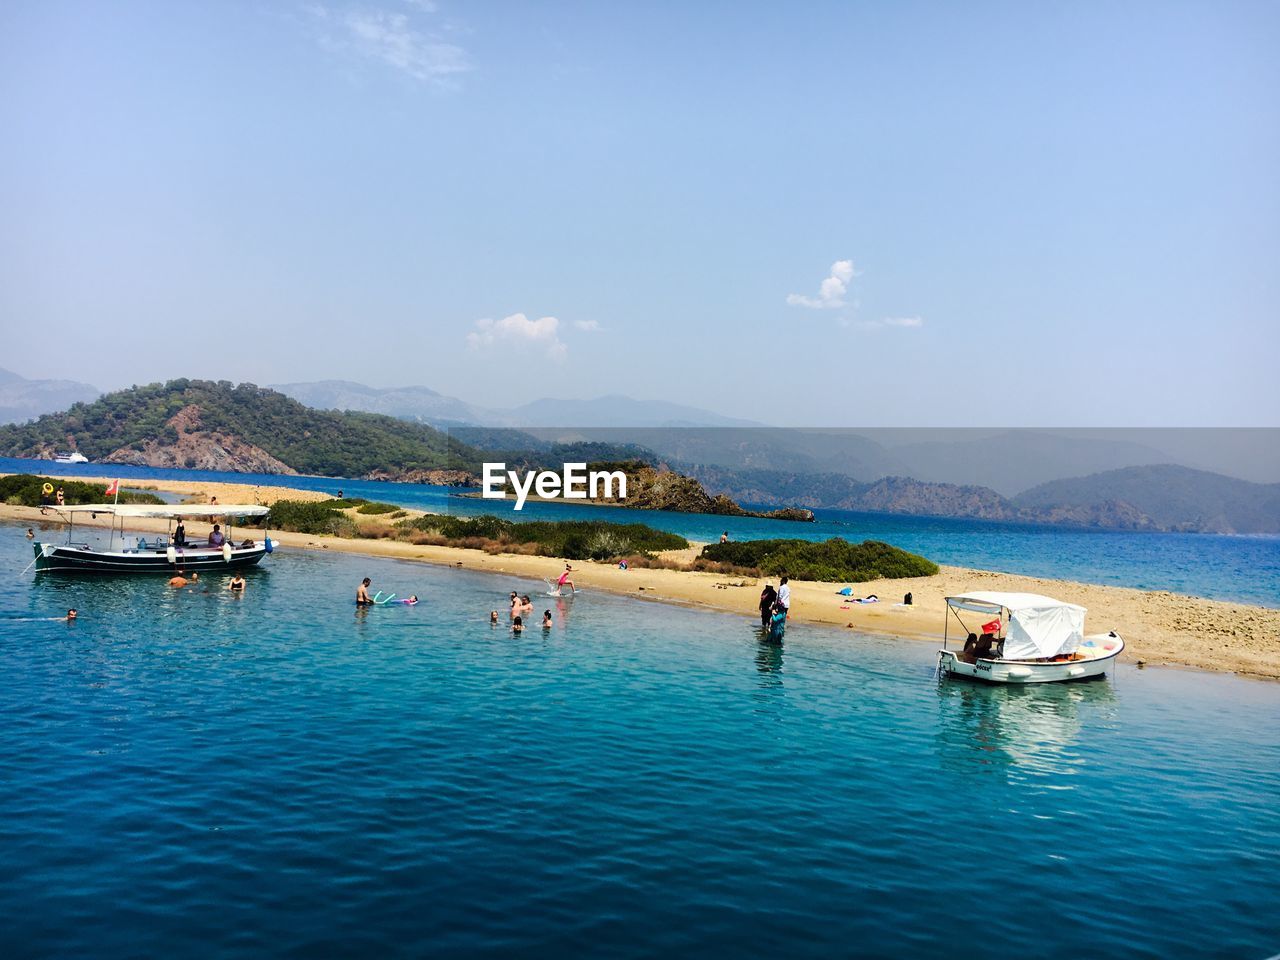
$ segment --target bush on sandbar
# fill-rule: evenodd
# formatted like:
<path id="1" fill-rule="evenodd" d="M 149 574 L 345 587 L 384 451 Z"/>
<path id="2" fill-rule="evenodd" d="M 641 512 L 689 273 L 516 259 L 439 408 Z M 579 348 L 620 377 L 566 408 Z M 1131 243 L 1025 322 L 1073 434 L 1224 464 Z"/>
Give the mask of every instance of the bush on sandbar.
<path id="1" fill-rule="evenodd" d="M 699 560 L 708 563 L 703 569 L 711 569 L 710 564 L 725 565 L 715 568 L 720 572 L 736 572 L 754 569 L 764 575 L 777 576 L 784 574 L 796 579 L 824 582 L 864 582 L 881 578 L 892 579 L 932 576 L 938 572 L 938 566 L 927 559 L 879 541 L 866 541 L 856 545 L 839 537 L 820 542 L 791 539 L 742 541 L 708 545 L 701 552 Z"/>

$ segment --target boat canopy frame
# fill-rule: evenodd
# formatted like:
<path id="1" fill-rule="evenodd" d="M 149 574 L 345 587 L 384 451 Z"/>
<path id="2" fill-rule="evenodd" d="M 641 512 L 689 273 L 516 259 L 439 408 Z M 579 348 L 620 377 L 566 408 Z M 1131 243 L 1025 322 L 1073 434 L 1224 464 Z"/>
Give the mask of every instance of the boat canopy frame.
<path id="1" fill-rule="evenodd" d="M 990 592 L 983 591 L 944 598 L 950 612 L 944 623 L 944 651 L 947 647 L 950 616 L 954 615 L 966 633 L 970 632 L 957 611 L 962 610 L 1000 617 L 1003 631 L 1001 660 L 1031 660 L 1048 658 L 1074 652 L 1082 641 L 1086 608 L 1039 594 Z"/>

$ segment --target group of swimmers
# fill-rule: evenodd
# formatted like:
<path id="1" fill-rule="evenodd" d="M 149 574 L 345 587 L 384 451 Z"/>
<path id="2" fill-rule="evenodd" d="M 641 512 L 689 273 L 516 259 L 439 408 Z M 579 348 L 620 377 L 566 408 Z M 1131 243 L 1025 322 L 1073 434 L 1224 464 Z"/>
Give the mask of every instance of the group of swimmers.
<path id="1" fill-rule="evenodd" d="M 193 571 L 189 578 L 181 568 L 168 582 L 168 586 L 181 589 L 198 582 L 198 572 Z M 233 592 L 241 593 L 245 591 L 247 583 L 242 573 L 237 571 L 226 585 L 226 589 Z"/>
<path id="2" fill-rule="evenodd" d="M 510 606 L 509 616 L 511 620 L 511 626 L 513 634 L 521 634 L 524 629 L 524 616 L 533 613 L 534 608 L 529 595 L 519 595 L 516 591 L 512 591 L 509 598 Z M 552 612 L 548 608 L 544 613 L 541 625 L 543 629 L 550 629 L 553 625 Z M 492 610 L 489 619 L 491 626 L 495 626 L 500 622 L 497 610 Z M 566 563 L 566 576 L 569 568 Z"/>

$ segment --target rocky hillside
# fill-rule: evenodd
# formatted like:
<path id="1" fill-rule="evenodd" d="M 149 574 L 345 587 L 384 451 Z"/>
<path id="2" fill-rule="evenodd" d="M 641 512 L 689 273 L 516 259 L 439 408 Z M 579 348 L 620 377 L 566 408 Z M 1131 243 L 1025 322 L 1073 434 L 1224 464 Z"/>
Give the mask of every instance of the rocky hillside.
<path id="1" fill-rule="evenodd" d="M 57 451 L 78 450 L 92 460 L 153 466 L 232 471 L 360 477 L 377 473 L 381 478 L 395 479 L 414 471 L 450 470 L 474 477 L 479 461 L 474 450 L 427 426 L 378 415 L 315 411 L 277 392 L 255 386 L 184 379 L 119 391 L 23 425 L 0 427 L 0 456 L 49 458 Z"/>
<path id="2" fill-rule="evenodd" d="M 588 470 L 620 470 L 627 475 L 627 496 L 625 501 L 617 498 L 601 498 L 598 502 L 638 509 L 731 516 L 744 516 L 803 521 L 813 521 L 812 511 L 800 508 L 786 508 L 765 512 L 748 511 L 725 494 L 710 495 L 698 480 L 663 467 L 633 461 L 622 463 L 591 463 Z"/>

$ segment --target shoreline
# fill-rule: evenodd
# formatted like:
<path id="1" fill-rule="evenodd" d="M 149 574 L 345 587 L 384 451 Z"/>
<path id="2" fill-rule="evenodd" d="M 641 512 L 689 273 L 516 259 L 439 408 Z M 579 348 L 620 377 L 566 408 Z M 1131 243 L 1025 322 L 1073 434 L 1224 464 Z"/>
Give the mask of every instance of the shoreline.
<path id="1" fill-rule="evenodd" d="M 943 597 L 977 589 L 1046 593 L 1087 607 L 1086 632 L 1118 631 L 1127 644 L 1121 660 L 1152 665 L 1173 665 L 1280 680 L 1280 610 L 1161 591 L 1148 591 L 942 565 L 935 576 L 852 584 L 856 596 L 879 595 L 878 604 L 852 604 L 835 593 L 843 584 L 793 581 L 793 621 L 939 644 L 947 614 Z M 706 572 L 644 568 L 621 570 L 609 563 L 572 560 L 577 585 L 611 593 L 738 614 L 756 623 L 759 591 L 768 578 L 746 578 Z M 274 531 L 271 539 L 282 546 L 415 561 L 537 580 L 559 573 L 561 561 L 553 557 L 487 553 L 462 547 L 418 545 L 396 540 L 347 538 Z M 205 498 L 214 493 L 225 503 L 252 502 L 255 485 L 205 481 L 147 481 L 129 484 L 130 489 L 150 489 Z M 0 519 L 57 531 L 63 525 L 52 516 L 41 517 L 39 508 L 0 504 Z M 328 500 L 327 494 L 284 487 L 258 487 L 258 499 L 267 504 L 279 499 Z M 148 532 L 167 529 L 165 521 L 130 521 L 130 528 Z M 686 562 L 696 555 L 702 544 L 661 555 Z M 187 527 L 196 536 L 208 526 L 192 522 Z M 910 608 L 899 603 L 908 591 L 915 600 Z M 952 641 L 960 627 L 952 621 Z"/>

